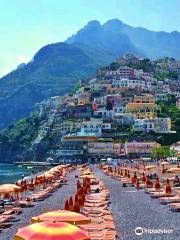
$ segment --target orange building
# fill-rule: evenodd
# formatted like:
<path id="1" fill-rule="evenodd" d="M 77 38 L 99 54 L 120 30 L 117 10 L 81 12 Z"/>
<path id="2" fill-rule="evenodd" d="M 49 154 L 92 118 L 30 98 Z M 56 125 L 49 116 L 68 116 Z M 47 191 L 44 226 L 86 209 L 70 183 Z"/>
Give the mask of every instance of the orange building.
<path id="1" fill-rule="evenodd" d="M 134 97 L 133 101 L 128 103 L 126 107 L 127 107 L 127 111 L 130 112 L 135 113 L 137 118 L 140 119 L 149 118 L 153 118 L 157 117 L 157 112 L 159 109 L 155 102 L 155 97 L 152 95 L 145 95 L 141 96 L 134 96 Z"/>

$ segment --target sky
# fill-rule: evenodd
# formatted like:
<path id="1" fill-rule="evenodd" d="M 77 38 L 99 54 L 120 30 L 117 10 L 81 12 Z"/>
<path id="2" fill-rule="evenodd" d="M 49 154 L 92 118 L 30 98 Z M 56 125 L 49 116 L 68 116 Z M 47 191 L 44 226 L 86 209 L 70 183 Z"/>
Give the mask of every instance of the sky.
<path id="1" fill-rule="evenodd" d="M 123 22 L 132 26 L 141 26 L 156 31 L 165 31 L 170 32 L 175 30 L 180 32 L 180 0 L 0 0 L 0 76 L 6 74 L 17 67 L 21 63 L 30 61 L 35 53 L 43 46 L 50 43 L 63 41 L 70 36 L 75 33 L 89 21 L 93 20 L 97 20 L 103 23 L 110 19 L 118 18 Z"/>

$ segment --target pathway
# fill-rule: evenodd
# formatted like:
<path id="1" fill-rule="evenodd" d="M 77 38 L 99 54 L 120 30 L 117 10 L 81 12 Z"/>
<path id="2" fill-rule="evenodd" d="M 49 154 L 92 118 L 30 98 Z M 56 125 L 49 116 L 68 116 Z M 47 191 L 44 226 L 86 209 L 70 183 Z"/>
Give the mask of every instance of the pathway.
<path id="1" fill-rule="evenodd" d="M 96 168 L 94 168 L 97 177 L 103 181 L 105 185 L 110 191 L 111 210 L 113 215 L 116 228 L 118 236 L 117 240 L 173 240 L 180 239 L 180 213 L 171 212 L 168 207 L 160 204 L 158 199 L 151 199 L 149 195 L 145 194 L 143 190 L 136 191 L 136 189 L 132 187 L 123 188 L 118 180 L 113 179 L 106 175 L 100 170 Z M 173 228 L 176 230 L 170 230 L 171 233 L 162 234 L 156 233 L 151 234 L 149 233 L 143 233 L 140 237 L 135 234 L 135 227 L 140 227 L 148 229 L 164 229 L 168 230 Z"/>

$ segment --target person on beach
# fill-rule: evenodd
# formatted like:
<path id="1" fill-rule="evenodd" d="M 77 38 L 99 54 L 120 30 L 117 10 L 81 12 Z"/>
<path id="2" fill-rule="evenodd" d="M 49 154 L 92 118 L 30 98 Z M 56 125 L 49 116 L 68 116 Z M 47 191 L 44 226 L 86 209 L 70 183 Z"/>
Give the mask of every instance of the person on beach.
<path id="1" fill-rule="evenodd" d="M 4 205 L 5 207 L 4 202 L 2 199 L 0 202 L 0 207 L 1 205 L 4 210 Z"/>
<path id="2" fill-rule="evenodd" d="M 100 191 L 100 189 L 98 187 L 95 191 L 95 193 L 99 193 Z"/>
<path id="3" fill-rule="evenodd" d="M 174 181 L 174 185 L 175 187 L 179 187 L 180 185 L 180 180 L 178 176 L 179 175 L 176 175 Z"/>

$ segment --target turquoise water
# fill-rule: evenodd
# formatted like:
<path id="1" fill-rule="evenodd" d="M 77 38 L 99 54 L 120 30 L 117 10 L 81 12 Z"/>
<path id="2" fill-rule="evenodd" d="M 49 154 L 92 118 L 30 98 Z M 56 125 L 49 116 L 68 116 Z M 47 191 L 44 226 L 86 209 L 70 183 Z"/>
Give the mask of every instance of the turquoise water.
<path id="1" fill-rule="evenodd" d="M 32 175 L 32 169 L 28 169 L 24 167 L 19 167 L 13 164 L 0 164 L 0 184 L 7 183 L 13 183 L 22 178 L 23 174 L 24 176 L 28 176 Z"/>

